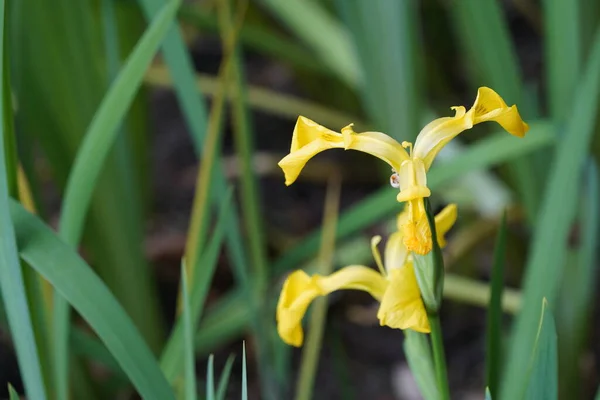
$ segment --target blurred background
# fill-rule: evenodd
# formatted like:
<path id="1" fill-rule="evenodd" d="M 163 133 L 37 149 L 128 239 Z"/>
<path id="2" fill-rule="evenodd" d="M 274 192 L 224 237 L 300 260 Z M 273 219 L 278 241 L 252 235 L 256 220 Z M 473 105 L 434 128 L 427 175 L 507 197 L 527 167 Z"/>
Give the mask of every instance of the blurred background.
<path id="1" fill-rule="evenodd" d="M 388 183 L 390 168 L 373 157 L 358 152 L 328 151 L 311 160 L 296 183 L 287 188 L 277 162 L 287 154 L 296 118 L 301 114 L 336 131 L 353 121 L 357 132 L 377 129 L 399 140 L 414 140 L 421 127 L 434 118 L 451 115 L 451 105 L 471 106 L 479 86 L 490 86 L 519 111 L 532 128 L 524 140 L 513 138 L 492 122 L 463 133 L 441 153 L 428 177 L 435 209 L 456 201 L 460 215 L 444 252 L 447 274 L 442 320 L 453 398 L 482 398 L 485 386 L 486 310 L 495 238 L 504 209 L 508 218 L 502 336 L 508 339 L 537 300 L 548 296 L 558 326 L 561 399 L 592 399 L 599 381 L 598 323 L 595 250 L 598 224 L 596 159 L 600 152 L 596 120 L 600 65 L 595 52 L 600 5 L 596 0 L 237 0 L 188 0 L 180 6 L 177 21 L 148 70 L 132 104 L 96 186 L 81 245 L 82 254 L 123 305 L 153 350 L 159 354 L 176 320 L 181 259 L 199 237 L 212 250 L 198 266 L 206 271 L 206 301 L 194 336 L 198 382 L 202 386 L 210 353 L 218 375 L 233 353 L 232 383 L 240 381 L 242 341 L 246 341 L 249 398 L 285 399 L 295 397 L 299 386 L 315 388 L 309 399 L 420 399 L 419 392 L 404 358 L 402 332 L 378 326 L 377 305 L 366 293 L 350 291 L 329 295 L 320 344 L 313 350 L 287 348 L 276 335 L 274 309 L 285 273 L 300 268 L 315 272 L 356 264 L 374 265 L 368 241 L 375 233 L 386 237 L 395 227 L 395 216 L 402 208 Z M 162 1 L 148 0 L 55 0 L 51 2 L 10 1 L 6 20 L 8 53 L 19 157 L 32 191 L 38 215 L 56 227 L 63 193 L 78 148 L 102 99 Z M 96 387 L 96 398 L 133 398 L 132 390 L 84 321 L 74 314 L 70 342 L 72 365 Z M 21 389 L 10 337 L 4 329 L 0 358 L 0 380 Z M 507 369 L 518 362 L 515 344 L 506 340 L 504 353 Z M 231 383 L 226 398 L 238 398 L 241 386 Z M 324 218 L 336 237 L 322 235 Z M 233 188 L 233 206 L 227 207 L 228 186 Z"/>

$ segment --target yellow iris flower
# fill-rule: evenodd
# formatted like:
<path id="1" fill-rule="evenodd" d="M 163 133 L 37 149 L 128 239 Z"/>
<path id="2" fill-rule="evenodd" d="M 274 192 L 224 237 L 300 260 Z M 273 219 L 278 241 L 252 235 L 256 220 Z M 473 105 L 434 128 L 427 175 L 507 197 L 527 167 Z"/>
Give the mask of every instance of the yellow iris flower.
<path id="1" fill-rule="evenodd" d="M 385 247 L 383 264 L 377 246 L 381 239 L 378 235 L 372 239 L 371 246 L 375 260 L 379 268 L 379 272 L 363 265 L 354 265 L 348 266 L 328 276 L 308 275 L 302 270 L 295 271 L 288 276 L 283 286 L 279 300 L 276 314 L 278 333 L 284 342 L 297 347 L 302 345 L 304 336 L 301 322 L 311 302 L 319 296 L 324 296 L 336 290 L 351 289 L 366 291 L 381 303 L 377 316 L 381 324 L 398 329 L 409 329 L 426 333 L 430 332 L 430 327 L 412 264 L 412 257 L 403 242 L 404 232 L 400 230 L 390 236 Z M 444 235 L 452 227 L 457 217 L 457 206 L 451 203 L 435 217 L 436 229 L 440 246 L 445 245 Z M 408 209 L 398 215 L 398 225 L 402 224 L 407 217 Z"/>
<path id="2" fill-rule="evenodd" d="M 392 167 L 393 173 L 390 179 L 391 186 L 401 189 L 396 198 L 400 202 L 409 202 L 409 216 L 403 226 L 405 244 L 409 250 L 418 254 L 426 254 L 432 249 L 431 235 L 424 208 L 422 198 L 431 196 L 426 174 L 439 151 L 455 136 L 481 122 L 495 121 L 513 136 L 523 137 L 528 130 L 528 126 L 521 118 L 515 105 L 508 107 L 501 97 L 490 88 L 480 87 L 474 104 L 467 112 L 464 106 L 451 107 L 455 112 L 455 116 L 438 118 L 424 127 L 418 135 L 414 146 L 408 142 L 399 143 L 390 137 L 380 132 L 354 133 L 351 123 L 339 132 L 332 131 L 304 117 L 299 117 L 294 130 L 290 151 L 278 164 L 284 172 L 287 186 L 292 184 L 297 178 L 305 164 L 318 153 L 331 148 L 353 149 L 371 154 L 385 161 Z"/>

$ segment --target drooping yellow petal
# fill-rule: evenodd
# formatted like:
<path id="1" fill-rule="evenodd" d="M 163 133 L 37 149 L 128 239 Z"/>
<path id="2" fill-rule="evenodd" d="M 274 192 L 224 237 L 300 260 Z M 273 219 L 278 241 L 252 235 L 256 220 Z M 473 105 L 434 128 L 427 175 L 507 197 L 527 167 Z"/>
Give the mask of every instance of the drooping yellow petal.
<path id="1" fill-rule="evenodd" d="M 506 131 L 515 136 L 520 137 L 524 137 L 529 128 L 520 116 L 516 105 L 508 107 L 502 98 L 493 90 L 487 87 L 481 87 L 478 91 L 477 97 L 472 108 L 474 113 L 473 118 L 473 123 L 476 124 L 487 121 L 495 121 L 501 125 Z"/>
<path id="2" fill-rule="evenodd" d="M 308 276 L 304 271 L 298 270 L 289 275 L 283 286 L 278 303 L 276 316 L 278 333 L 284 342 L 297 347 L 302 345 L 303 339 L 303 331 L 301 322 L 311 302 L 317 297 L 326 295 L 334 291 L 342 289 L 353 289 L 366 291 L 378 300 L 381 300 L 387 286 L 387 280 L 379 273 L 367 267 L 355 265 L 344 268 L 328 276 L 323 277 L 318 275 Z"/>
<path id="3" fill-rule="evenodd" d="M 328 129 L 300 115 L 294 129 L 290 151 L 288 155 L 281 160 L 278 164 L 282 169 L 285 175 L 286 185 L 291 185 L 296 179 L 307 162 L 318 153 L 333 148 L 344 148 L 344 142 L 342 134 Z"/>
<path id="4" fill-rule="evenodd" d="M 390 235 L 387 241 L 384 253 L 384 263 L 386 270 L 389 275 L 393 269 L 397 269 L 403 267 L 408 257 L 409 252 L 404 243 L 403 238 L 403 232 L 400 230 Z"/>
<path id="5" fill-rule="evenodd" d="M 378 317 L 382 326 L 384 325 L 398 329 L 410 329 L 420 332 L 426 333 L 430 332 L 430 326 L 421 296 L 418 284 L 414 272 L 412 263 L 406 263 L 403 267 L 391 270 L 388 277 L 389 283 L 382 300 L 378 313 Z"/>
<path id="6" fill-rule="evenodd" d="M 455 116 L 436 119 L 423 128 L 417 137 L 412 156 L 423 160 L 426 170 L 430 168 L 434 158 L 444 145 L 460 133 L 471 128 L 476 124 L 487 121 L 496 121 L 506 130 L 513 135 L 523 138 L 529 127 L 521 118 L 515 105 L 508 107 L 501 97 L 492 89 L 482 86 L 478 91 L 477 97 L 472 108 L 467 113 L 464 107 L 452 107 L 456 112 Z"/>
<path id="7" fill-rule="evenodd" d="M 286 180 L 286 185 L 290 185 L 296 180 L 302 169 L 309 160 L 317 154 L 325 150 L 336 148 L 350 149 L 368 153 L 377 157 L 388 163 L 394 169 L 399 170 L 401 162 L 408 159 L 408 155 L 402 146 L 392 138 L 380 132 L 373 132 L 355 133 L 352 129 L 352 124 L 343 128 L 341 133 L 330 130 L 305 117 L 299 116 L 294 131 L 289 154 L 278 163 L 284 172 Z"/>
<path id="8" fill-rule="evenodd" d="M 457 208 L 456 204 L 449 204 L 441 211 L 435 216 L 436 234 L 438 245 L 442 248 L 446 246 L 445 234 L 452 228 L 457 219 Z"/>

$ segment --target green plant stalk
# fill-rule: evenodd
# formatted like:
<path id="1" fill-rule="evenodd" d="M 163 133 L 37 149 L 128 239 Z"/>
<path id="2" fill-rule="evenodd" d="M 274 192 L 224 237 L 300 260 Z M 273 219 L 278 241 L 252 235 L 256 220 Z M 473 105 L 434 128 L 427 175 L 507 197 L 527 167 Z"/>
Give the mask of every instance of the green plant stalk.
<path id="1" fill-rule="evenodd" d="M 442 400 L 450 400 L 450 395 L 447 375 L 447 371 L 444 348 L 442 330 L 438 314 L 429 314 L 428 316 L 431 328 L 431 333 L 430 335 L 434 361 L 434 365 L 438 387 Z"/>
<path id="2" fill-rule="evenodd" d="M 315 301 L 312 307 L 312 311 L 310 317 L 310 331 L 308 332 L 306 342 L 303 348 L 301 365 L 296 387 L 296 400 L 309 400 L 313 397 L 314 383 L 318 366 L 319 359 L 322 347 L 322 340 L 326 322 L 327 308 L 327 302 L 326 298 L 320 298 Z M 330 274 L 333 269 L 333 256 L 335 249 L 335 232 L 339 212 L 340 182 L 339 177 L 335 176 L 330 180 L 325 202 L 322 241 L 319 257 L 319 274 L 324 276 Z"/>

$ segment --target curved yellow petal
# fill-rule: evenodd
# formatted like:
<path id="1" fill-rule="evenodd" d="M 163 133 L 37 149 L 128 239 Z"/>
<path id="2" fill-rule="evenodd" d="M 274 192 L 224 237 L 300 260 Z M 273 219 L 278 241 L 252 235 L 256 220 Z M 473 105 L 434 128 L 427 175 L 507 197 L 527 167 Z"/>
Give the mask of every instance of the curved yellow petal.
<path id="1" fill-rule="evenodd" d="M 412 157 L 422 159 L 428 171 L 437 153 L 452 139 L 463 131 L 471 128 L 476 124 L 487 121 L 495 121 L 511 134 L 522 138 L 528 130 L 528 126 L 521 118 L 515 105 L 508 107 L 501 97 L 492 89 L 485 87 L 480 87 L 475 102 L 467 113 L 464 107 L 452 107 L 456 112 L 455 116 L 436 119 L 423 128 L 417 137 Z"/>
<path id="2" fill-rule="evenodd" d="M 317 275 L 309 276 L 302 270 L 298 270 L 290 274 L 284 283 L 277 306 L 276 316 L 278 333 L 284 342 L 297 347 L 302 345 L 303 339 L 303 331 L 301 322 L 311 302 L 317 297 L 326 295 L 334 291 L 342 289 L 354 289 L 366 291 L 380 301 L 387 286 L 387 281 L 382 275 L 367 267 L 358 265 L 346 267 L 326 277 Z"/>
<path id="3" fill-rule="evenodd" d="M 372 155 L 382 160 L 390 165 L 395 171 L 400 171 L 400 167 L 403 161 L 408 160 L 409 156 L 405 149 L 397 141 L 385 134 L 380 132 L 371 132 L 355 133 L 352 129 L 350 125 L 341 130 L 344 137 L 345 148 L 364 152 Z"/>
<path id="4" fill-rule="evenodd" d="M 474 110 L 473 123 L 476 124 L 487 121 L 495 121 L 501 125 L 506 131 L 515 136 L 519 137 L 523 137 L 529 128 L 520 116 L 516 105 L 509 107 L 499 95 L 493 90 L 487 87 L 481 87 L 478 91 L 477 97 L 472 108 Z"/>
<path id="5" fill-rule="evenodd" d="M 449 204 L 441 211 L 435 216 L 436 231 L 436 235 L 438 242 L 439 246 L 442 248 L 446 246 L 445 234 L 452 228 L 457 219 L 457 208 L 456 204 Z"/>
<path id="6" fill-rule="evenodd" d="M 453 138 L 465 130 L 472 128 L 473 124 L 472 115 L 466 112 L 464 106 L 452 107 L 455 112 L 455 116 L 439 118 L 431 122 L 422 129 L 418 135 L 414 147 L 413 154 L 413 158 L 417 158 L 423 161 L 426 170 L 428 170 L 438 152 Z"/>
<path id="7" fill-rule="evenodd" d="M 392 234 L 391 234 L 387 241 L 385 248 L 384 255 L 384 264 L 388 274 L 390 274 L 393 269 L 397 269 L 403 267 L 408 257 L 409 252 L 404 243 L 403 238 L 403 234 L 402 230 L 400 230 Z"/>
<path id="8" fill-rule="evenodd" d="M 382 300 L 378 313 L 378 317 L 382 326 L 384 325 L 398 329 L 410 329 L 420 332 L 426 333 L 430 332 L 430 327 L 429 323 L 413 268 L 412 263 L 407 263 L 402 267 L 391 271 L 388 278 L 390 282 Z"/>
<path id="9" fill-rule="evenodd" d="M 344 148 L 344 142 L 342 134 L 335 132 L 324 127 L 307 118 L 300 116 L 297 121 L 294 130 L 289 154 L 281 160 L 278 164 L 282 169 L 285 175 L 286 185 L 291 185 L 297 178 L 303 168 L 308 161 L 317 154 L 325 150 L 333 148 Z"/>

